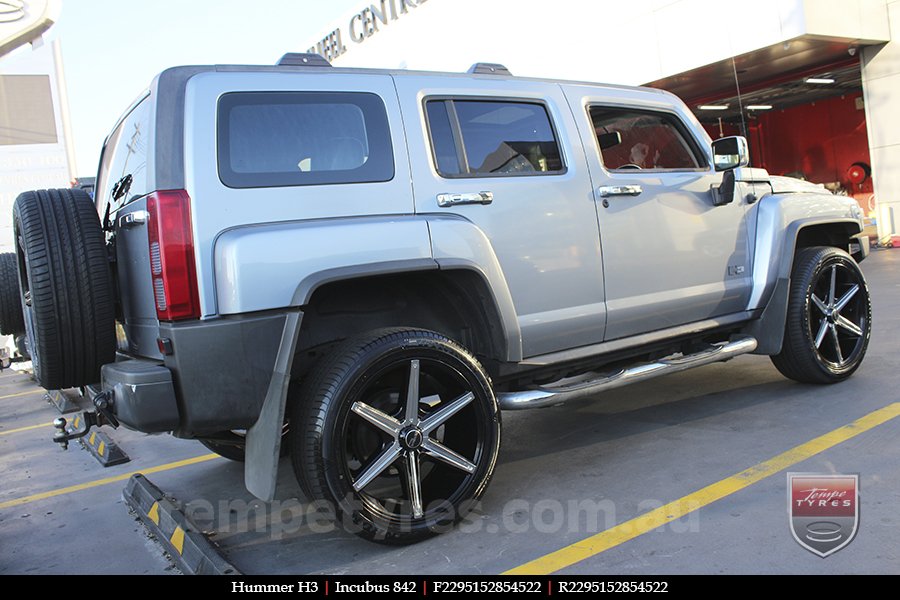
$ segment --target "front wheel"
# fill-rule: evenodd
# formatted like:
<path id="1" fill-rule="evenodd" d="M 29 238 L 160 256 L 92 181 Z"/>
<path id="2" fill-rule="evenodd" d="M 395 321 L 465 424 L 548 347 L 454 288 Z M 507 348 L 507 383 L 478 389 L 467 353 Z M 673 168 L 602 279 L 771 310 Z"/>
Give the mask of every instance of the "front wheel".
<path id="1" fill-rule="evenodd" d="M 478 361 L 459 345 L 439 333 L 415 329 L 382 329 L 348 340 L 315 368 L 294 398 L 292 422 L 299 425 L 293 430 L 292 461 L 300 485 L 311 500 L 326 501 L 347 529 L 369 540 L 393 544 L 411 543 L 436 534 L 464 517 L 485 491 L 494 470 L 500 443 L 500 413 L 489 379 Z"/>
<path id="2" fill-rule="evenodd" d="M 850 376 L 860 366 L 865 354 L 871 333 L 871 304 L 868 286 L 856 261 L 844 251 L 833 247 L 802 248 L 797 254 L 793 268 L 784 340 L 781 352 L 771 358 L 774 364 L 784 376 L 800 382 L 826 384 L 839 382 Z"/>

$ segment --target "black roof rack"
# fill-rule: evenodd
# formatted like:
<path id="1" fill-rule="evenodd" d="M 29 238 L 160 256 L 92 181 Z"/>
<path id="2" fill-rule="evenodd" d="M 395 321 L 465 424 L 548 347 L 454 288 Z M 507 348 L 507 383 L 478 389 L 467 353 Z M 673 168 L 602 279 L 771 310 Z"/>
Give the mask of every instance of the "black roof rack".
<path id="1" fill-rule="evenodd" d="M 311 53 L 285 53 L 277 63 L 278 66 L 300 66 L 323 67 L 332 67 L 331 63 L 319 54 Z"/>
<path id="2" fill-rule="evenodd" d="M 484 63 L 480 62 L 474 64 L 469 68 L 468 73 L 473 74 L 490 74 L 511 76 L 512 75 L 508 69 L 504 65 L 496 63 Z"/>

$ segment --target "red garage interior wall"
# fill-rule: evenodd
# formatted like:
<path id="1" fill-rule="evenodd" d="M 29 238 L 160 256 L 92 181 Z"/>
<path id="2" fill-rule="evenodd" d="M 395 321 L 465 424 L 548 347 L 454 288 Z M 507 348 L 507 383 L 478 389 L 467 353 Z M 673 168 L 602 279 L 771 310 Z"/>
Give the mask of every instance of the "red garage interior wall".
<path id="1" fill-rule="evenodd" d="M 776 175 L 802 173 L 807 180 L 817 183 L 840 183 L 850 194 L 869 193 L 873 192 L 871 177 L 860 185 L 853 185 L 848 181 L 847 172 L 854 162 L 863 162 L 870 165 L 866 121 L 860 93 L 852 93 L 786 109 L 761 112 L 746 122 L 753 166 L 761 167 Z M 706 128 L 712 139 L 720 137 L 719 125 L 707 123 Z M 723 135 L 738 135 L 738 129 L 725 125 Z"/>

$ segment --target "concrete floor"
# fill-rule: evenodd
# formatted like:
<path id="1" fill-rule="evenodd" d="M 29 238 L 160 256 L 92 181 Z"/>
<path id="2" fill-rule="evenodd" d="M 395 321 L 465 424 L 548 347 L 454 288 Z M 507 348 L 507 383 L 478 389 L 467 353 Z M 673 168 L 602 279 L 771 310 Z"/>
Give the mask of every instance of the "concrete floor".
<path id="1" fill-rule="evenodd" d="M 900 400 L 900 370 L 896 354 L 900 331 L 900 250 L 876 251 L 863 265 L 872 289 L 875 328 L 865 363 L 853 378 L 834 387 L 800 386 L 781 377 L 766 357 L 747 356 L 607 393 L 598 401 L 504 415 L 504 440 L 496 475 L 479 508 L 459 528 L 412 547 L 392 548 L 369 543 L 303 514 L 307 511 L 287 461 L 282 462 L 277 511 L 254 505 L 242 485 L 242 466 L 219 458 L 147 475 L 151 481 L 187 505 L 196 522 L 211 533 L 227 558 L 246 574 L 305 573 L 491 574 L 509 570 L 709 485 Z M 0 374 L 0 573 L 172 573 L 160 548 L 128 513 L 120 496 L 125 481 L 102 480 L 209 453 L 195 442 L 118 430 L 110 434 L 132 458 L 130 463 L 105 469 L 75 443 L 64 453 L 51 443 L 52 428 L 18 429 L 51 421 L 57 414 L 25 374 L 6 371 Z M 790 467 L 793 472 L 859 473 L 861 522 L 853 543 L 824 560 L 802 549 L 791 536 L 787 517 L 785 472 L 777 473 L 671 523 L 565 568 L 562 573 L 668 574 L 683 573 L 900 573 L 900 417 Z M 80 484 L 90 486 L 49 497 L 33 496 Z"/>

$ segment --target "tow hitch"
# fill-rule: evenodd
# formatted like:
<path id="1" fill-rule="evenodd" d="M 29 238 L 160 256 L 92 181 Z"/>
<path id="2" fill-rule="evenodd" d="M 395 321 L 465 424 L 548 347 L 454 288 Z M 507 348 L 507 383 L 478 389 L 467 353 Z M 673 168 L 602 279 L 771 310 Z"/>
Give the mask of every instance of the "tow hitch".
<path id="1" fill-rule="evenodd" d="M 116 429 L 120 424 L 111 411 L 112 392 L 100 392 L 94 396 L 92 401 L 97 411 L 86 411 L 75 419 L 76 427 L 79 422 L 83 422 L 83 430 L 66 430 L 68 423 L 64 417 L 55 418 L 53 424 L 57 431 L 54 435 L 53 441 L 61 445 L 62 449 L 68 450 L 68 441 L 81 438 L 88 434 L 92 427 L 97 426 L 109 425 Z"/>

